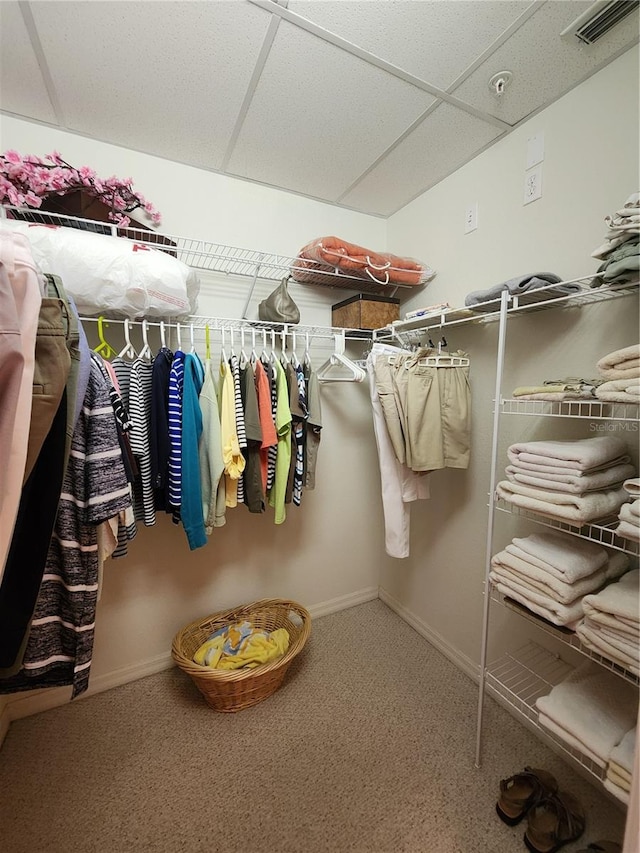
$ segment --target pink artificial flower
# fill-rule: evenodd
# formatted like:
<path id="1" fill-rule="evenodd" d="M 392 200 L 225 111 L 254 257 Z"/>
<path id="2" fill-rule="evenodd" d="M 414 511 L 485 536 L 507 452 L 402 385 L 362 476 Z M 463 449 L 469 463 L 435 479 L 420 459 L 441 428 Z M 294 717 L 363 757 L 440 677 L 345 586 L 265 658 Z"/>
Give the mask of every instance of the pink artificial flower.
<path id="1" fill-rule="evenodd" d="M 46 155 L 46 159 L 47 159 L 56 165 L 62 166 L 64 162 L 61 156 L 58 152 L 54 150 L 51 154 Z"/>
<path id="2" fill-rule="evenodd" d="M 29 206 L 39 208 L 42 204 L 42 199 L 30 191 L 31 192 L 27 192 L 24 198 L 25 203 Z"/>
<path id="3" fill-rule="evenodd" d="M 22 164 L 22 159 L 18 152 L 14 150 L 8 150 L 4 155 L 8 162 L 15 164 Z"/>

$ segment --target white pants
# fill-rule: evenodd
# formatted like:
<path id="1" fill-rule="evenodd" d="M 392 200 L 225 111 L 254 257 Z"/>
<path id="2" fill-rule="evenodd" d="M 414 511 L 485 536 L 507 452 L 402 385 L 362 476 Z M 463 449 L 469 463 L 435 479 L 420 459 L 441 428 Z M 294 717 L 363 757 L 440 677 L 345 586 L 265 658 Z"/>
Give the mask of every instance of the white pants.
<path id="1" fill-rule="evenodd" d="M 385 532 L 385 547 L 387 555 L 397 558 L 407 558 L 410 552 L 410 501 L 430 498 L 428 475 L 415 473 L 397 460 L 387 428 L 381 404 L 376 387 L 374 365 L 378 355 L 398 353 L 399 349 L 383 344 L 375 343 L 367 359 L 367 364 L 373 413 L 373 423 L 379 459 Z"/>

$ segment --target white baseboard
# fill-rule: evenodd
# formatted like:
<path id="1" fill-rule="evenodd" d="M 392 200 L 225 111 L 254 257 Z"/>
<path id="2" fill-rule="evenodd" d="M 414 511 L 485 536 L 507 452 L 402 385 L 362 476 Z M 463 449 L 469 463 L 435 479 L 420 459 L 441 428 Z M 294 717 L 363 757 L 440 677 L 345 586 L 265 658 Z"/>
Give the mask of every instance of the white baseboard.
<path id="1" fill-rule="evenodd" d="M 382 587 L 379 587 L 379 598 L 422 636 L 450 660 L 456 666 L 475 681 L 479 682 L 479 666 L 470 658 L 453 646 L 437 632 L 396 599 Z"/>
<path id="2" fill-rule="evenodd" d="M 16 694 L 8 697 L 8 702 L 0 714 L 0 747 L 8 730 L 11 721 L 29 716 L 67 704 L 70 700 L 71 687 L 63 687 Z M 101 675 L 92 676 L 89 689 L 75 701 L 83 699 L 170 668 L 174 665 L 169 651 L 153 658 L 123 667 Z M 316 618 L 340 611 L 378 598 L 378 587 L 369 587 L 308 607 L 312 617 Z"/>

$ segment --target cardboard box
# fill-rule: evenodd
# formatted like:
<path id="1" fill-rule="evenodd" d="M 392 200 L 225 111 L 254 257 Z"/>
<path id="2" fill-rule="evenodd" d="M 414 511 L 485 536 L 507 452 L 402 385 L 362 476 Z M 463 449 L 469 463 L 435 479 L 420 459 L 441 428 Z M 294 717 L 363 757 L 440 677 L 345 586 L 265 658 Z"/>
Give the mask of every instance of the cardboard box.
<path id="1" fill-rule="evenodd" d="M 342 328 L 365 329 L 369 330 L 383 327 L 395 320 L 399 320 L 399 308 L 400 300 L 396 298 L 369 294 L 357 294 L 357 295 L 332 305 L 332 326 Z"/>

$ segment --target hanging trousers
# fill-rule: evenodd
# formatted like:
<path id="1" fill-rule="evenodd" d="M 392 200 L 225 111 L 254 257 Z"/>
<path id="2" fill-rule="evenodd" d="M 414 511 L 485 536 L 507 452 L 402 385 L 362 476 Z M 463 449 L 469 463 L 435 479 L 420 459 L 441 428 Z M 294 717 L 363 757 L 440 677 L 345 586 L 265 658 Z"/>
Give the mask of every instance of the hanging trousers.
<path id="1" fill-rule="evenodd" d="M 20 500 L 27 449 L 32 400 L 32 386 L 35 356 L 35 343 L 42 292 L 37 270 L 31 254 L 28 242 L 24 236 L 0 228 L 0 275 L 2 279 L 2 307 L 0 316 L 9 320 L 9 325 L 17 325 L 20 331 L 20 345 L 22 356 L 22 368 L 20 372 L 20 362 L 14 360 L 12 372 L 10 364 L 3 365 L 3 388 L 7 379 L 12 376 L 12 381 L 7 385 L 9 397 L 4 398 L 11 407 L 0 417 L 0 468 L 2 472 L 2 489 L 0 493 L 0 578 L 1 582 Z"/>

